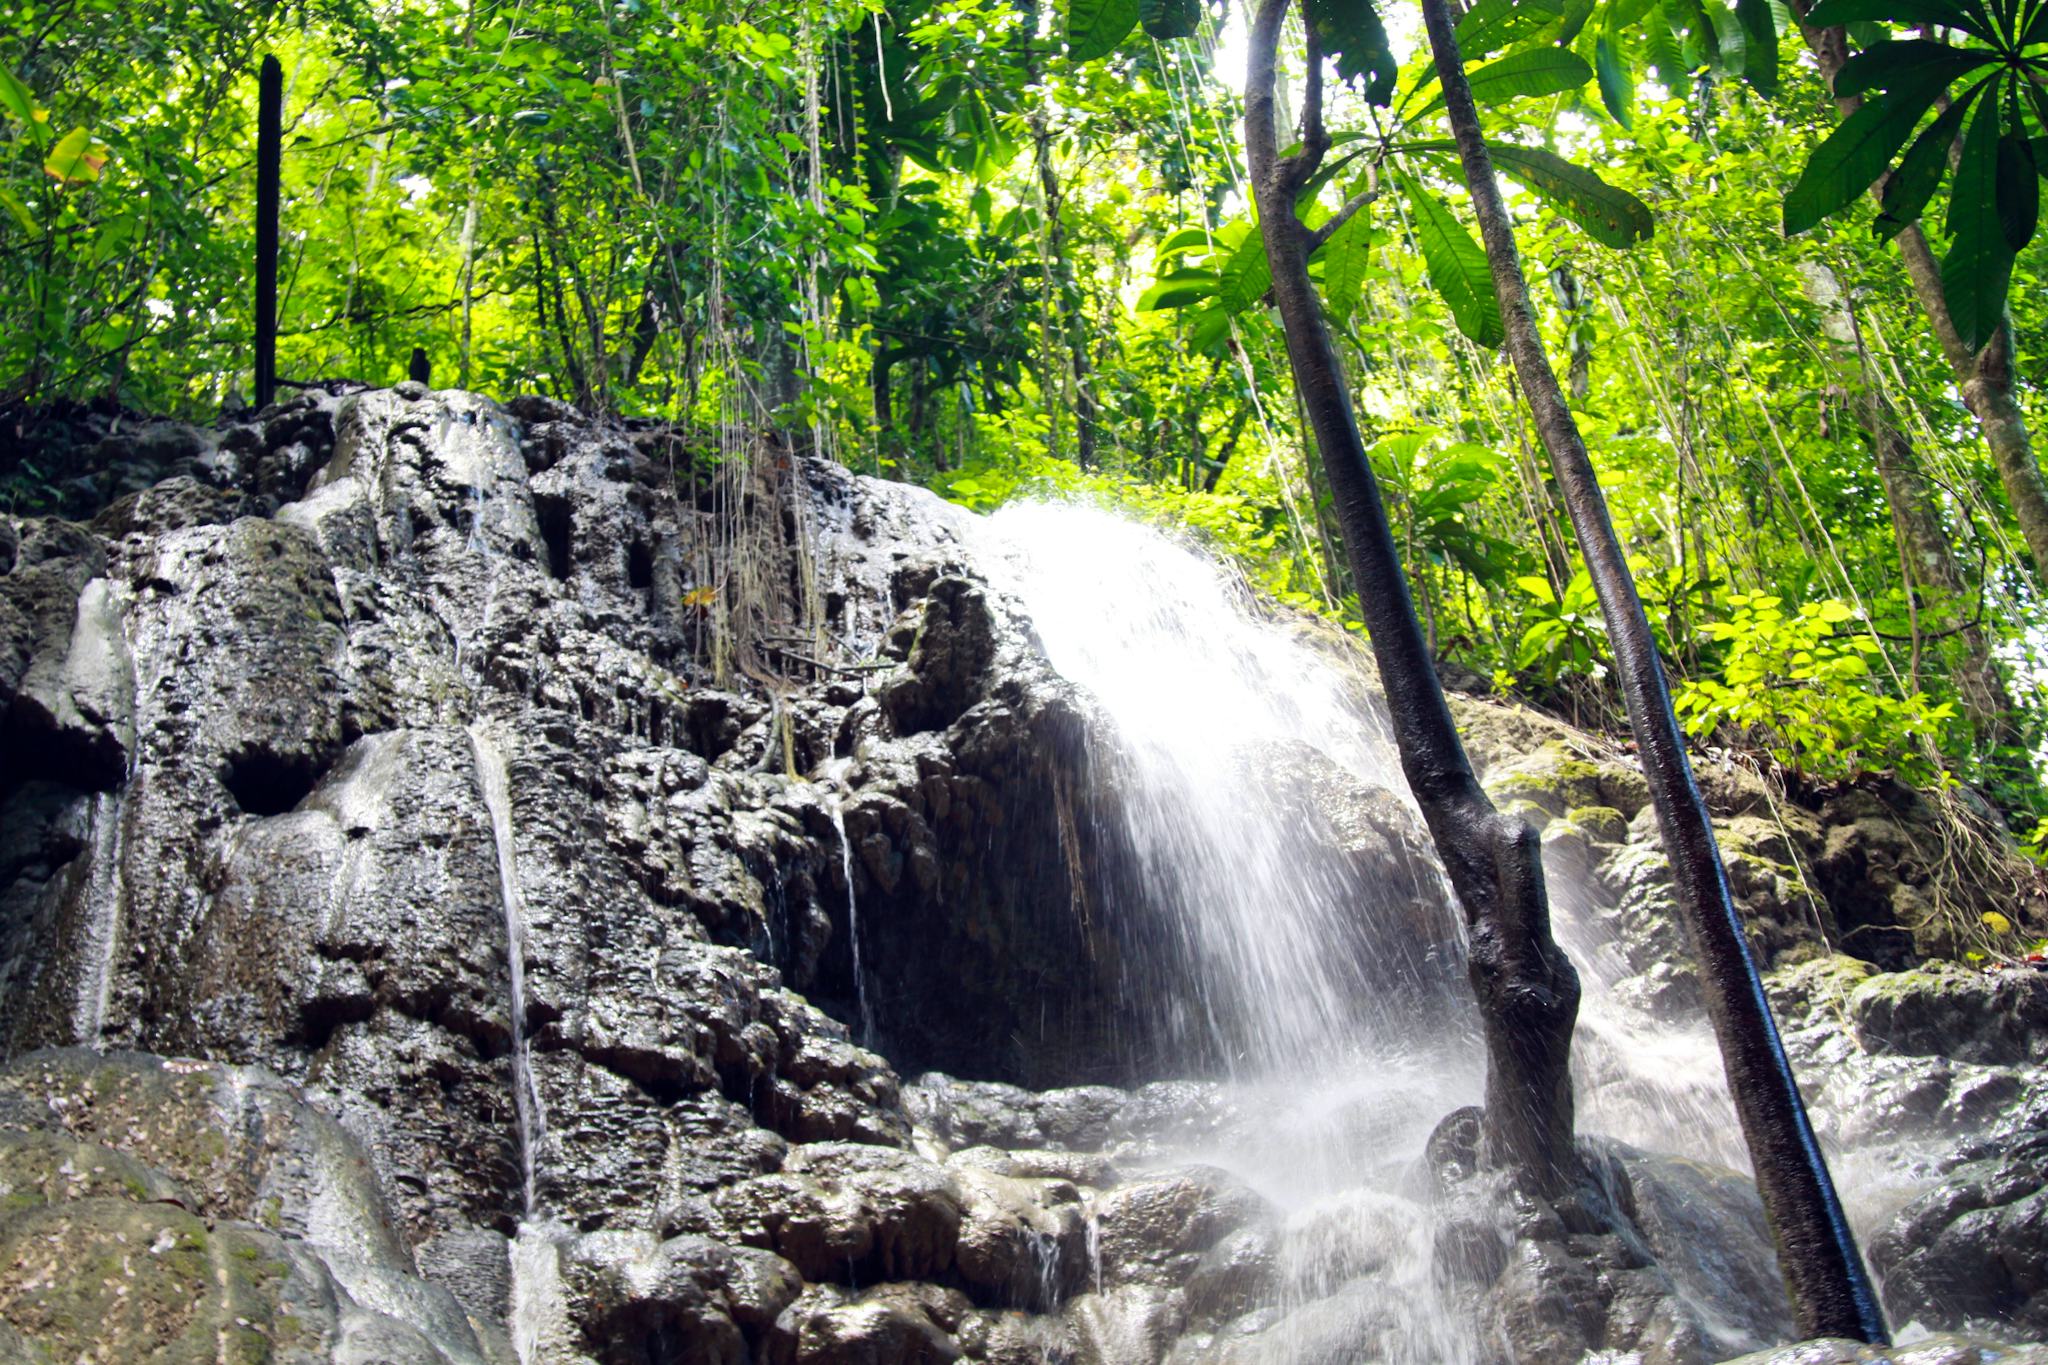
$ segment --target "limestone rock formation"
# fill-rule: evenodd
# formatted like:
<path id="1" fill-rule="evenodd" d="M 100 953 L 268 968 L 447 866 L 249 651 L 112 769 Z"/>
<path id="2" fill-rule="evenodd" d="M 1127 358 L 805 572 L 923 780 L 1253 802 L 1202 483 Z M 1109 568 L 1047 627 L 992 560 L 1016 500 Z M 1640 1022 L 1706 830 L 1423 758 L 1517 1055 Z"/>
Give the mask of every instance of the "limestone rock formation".
<path id="1" fill-rule="evenodd" d="M 592 424 L 556 403 L 398 389 L 302 396 L 221 429 L 81 427 L 62 518 L 0 518 L 0 1359 L 260 1359 L 436 1365 L 986 1361 L 1107 1365 L 1354 1358 L 1363 1345 L 1449 1330 L 1442 1357 L 1565 1363 L 1602 1350 L 1684 1365 L 1775 1341 L 1785 1330 L 1753 1197 L 1738 1176 L 1621 1142 L 1589 1141 L 1595 1185 L 1566 1207 L 1506 1208 L 1457 1168 L 1457 1147 L 1387 1151 L 1398 1086 L 1301 1119 L 1301 1159 L 1358 1152 L 1380 1182 L 1318 1206 L 1283 1199 L 1286 1173 L 1231 1163 L 1277 1102 L 1227 1082 L 1229 1058 L 1178 1052 L 1188 964 L 1119 823 L 1115 738 L 1087 696 L 1059 677 L 957 508 L 764 442 L 718 468 L 658 429 Z M 1828 1137 L 1899 1173 L 1868 1210 L 1893 1315 L 1973 1330 L 2040 1331 L 2048 1237 L 2037 1214 L 2048 978 L 1916 966 L 1943 937 L 1924 807 L 1893 791 L 1782 811 L 1742 773 L 1708 774 L 1731 867 Z M 1534 713 L 1469 699 L 1459 709 L 1491 788 L 1542 827 L 1563 914 L 1617 1004 L 1582 1035 L 1583 1113 L 1627 1139 L 1645 1077 L 1626 1057 L 1631 1020 L 1682 1030 L 1692 993 L 1638 776 L 1624 756 Z M 1366 870 L 1384 895 L 1385 1008 L 1413 981 L 1449 979 L 1450 915 L 1412 813 L 1310 750 L 1278 745 L 1247 760 L 1302 831 L 1302 856 Z M 1319 652 L 1369 693 L 1362 653 L 1304 623 Z M 1704 1122 L 1698 1157 L 1734 1154 Z"/>

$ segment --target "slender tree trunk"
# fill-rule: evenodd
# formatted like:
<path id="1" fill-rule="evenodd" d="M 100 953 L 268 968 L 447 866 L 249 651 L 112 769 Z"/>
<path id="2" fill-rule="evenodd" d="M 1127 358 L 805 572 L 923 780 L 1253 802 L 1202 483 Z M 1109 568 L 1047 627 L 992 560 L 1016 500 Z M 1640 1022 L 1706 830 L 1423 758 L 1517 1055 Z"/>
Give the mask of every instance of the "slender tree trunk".
<path id="1" fill-rule="evenodd" d="M 1734 909 L 1708 812 L 1693 779 L 1649 626 L 1587 452 L 1553 372 L 1533 316 L 1509 217 L 1498 188 L 1445 0 L 1423 0 L 1423 13 L 1459 153 L 1489 260 L 1512 359 L 1551 461 L 1603 611 L 1628 712 L 1676 884 L 1677 906 L 1703 966 L 1702 983 L 1723 1056 L 1728 1080 L 1776 1242 L 1801 1333 L 1883 1343 L 1887 1338 L 1878 1303 L 1855 1246 L 1768 1006 L 1740 917 Z"/>
<path id="2" fill-rule="evenodd" d="M 1855 316 L 1832 272 L 1822 267 L 1807 268 L 1807 297 L 1823 311 L 1823 329 L 1834 346 L 1837 370 L 1873 456 L 1893 519 L 1908 580 L 1904 588 L 1917 609 L 1924 606 L 1911 596 L 1923 586 L 1940 609 L 1934 627 L 1956 630 L 1961 653 L 1951 678 L 1980 744 L 1989 749 L 2012 742 L 2012 702 L 1991 655 L 1989 638 L 1981 626 L 1964 622 L 1971 609 L 1971 587 L 1954 550 L 1920 459 L 1883 392 Z"/>
<path id="3" fill-rule="evenodd" d="M 1062 212 L 1063 192 L 1051 154 L 1051 135 L 1042 110 L 1032 113 L 1036 165 L 1046 217 L 1048 265 L 1052 281 L 1053 317 L 1068 355 L 1075 390 L 1076 454 L 1080 467 L 1089 468 L 1095 464 L 1097 419 L 1085 320 L 1078 320 L 1067 296 L 1074 290 L 1072 273 L 1065 251 L 1065 235 Z"/>
<path id="4" fill-rule="evenodd" d="M 283 73 L 275 56 L 264 57 L 259 73 L 256 214 L 254 405 L 259 410 L 272 404 L 276 385 L 276 346 L 278 315 L 278 271 L 281 176 Z"/>
<path id="5" fill-rule="evenodd" d="M 1248 156 L 1292 372 L 1330 483 L 1404 770 L 1467 919 L 1470 977 L 1480 1004 L 1487 1055 L 1483 1156 L 1535 1194 L 1557 1193 L 1577 1175 L 1568 1056 L 1580 993 L 1576 971 L 1551 937 L 1546 892 L 1536 836 L 1521 819 L 1497 811 L 1480 788 L 1456 731 L 1414 608 L 1376 481 L 1365 453 L 1338 357 L 1307 270 L 1310 236 L 1294 210 L 1296 195 L 1329 146 L 1321 122 L 1321 61 L 1311 39 L 1303 153 L 1283 159 L 1277 153 L 1275 71 L 1280 25 L 1291 0 L 1261 0 L 1252 29 L 1244 127 Z"/>
<path id="6" fill-rule="evenodd" d="M 1917 221 L 1903 229 L 1896 238 L 1904 268 L 1936 339 L 1948 361 L 1966 405 L 1979 422 L 2010 503 L 2033 558 L 2037 583 L 2048 592 L 2048 485 L 2036 456 L 2018 401 L 2012 368 L 2013 340 L 2009 316 L 1981 352 L 1972 353 L 1955 328 L 1941 283 L 1939 264 Z M 1814 29 L 1803 25 L 1811 0 L 1787 0 L 1830 88 L 1849 55 L 1847 36 L 1842 28 Z M 1849 96 L 1834 101 L 1845 118 L 1861 107 L 1861 97 Z M 1881 194 L 1882 180 L 1871 192 Z"/>

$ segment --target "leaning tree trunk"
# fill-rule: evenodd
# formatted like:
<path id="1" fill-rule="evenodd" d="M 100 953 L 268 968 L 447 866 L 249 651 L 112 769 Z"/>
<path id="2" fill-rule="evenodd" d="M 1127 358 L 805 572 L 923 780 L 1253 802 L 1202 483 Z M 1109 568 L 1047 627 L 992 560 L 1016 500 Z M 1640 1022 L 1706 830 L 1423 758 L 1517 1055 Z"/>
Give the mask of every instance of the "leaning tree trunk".
<path id="1" fill-rule="evenodd" d="M 1336 351 L 1307 270 L 1312 238 L 1294 210 L 1296 196 L 1328 148 L 1321 118 L 1320 56 L 1311 40 L 1302 153 L 1280 159 L 1276 149 L 1275 70 L 1280 25 L 1291 0 L 1261 0 L 1253 28 L 1247 80 L 1245 134 L 1254 190 L 1294 380 L 1328 476 L 1406 775 L 1467 919 L 1470 975 L 1481 1009 L 1488 1058 L 1482 1156 L 1534 1193 L 1559 1193 L 1576 1174 L 1568 1053 L 1580 995 L 1577 973 L 1552 938 L 1537 838 L 1524 821 L 1496 810 L 1480 787 L 1458 737 L 1410 596 L 1376 480 L 1364 450 Z"/>
<path id="2" fill-rule="evenodd" d="M 1603 612 L 1627 709 L 1676 884 L 1678 908 L 1703 967 L 1701 982 L 1801 1333 L 1883 1343 L 1884 1324 L 1771 1015 L 1739 915 L 1733 906 L 1711 823 L 1687 760 L 1655 644 L 1585 446 L 1554 375 L 1535 324 L 1507 210 L 1497 185 L 1445 0 L 1423 0 L 1423 12 L 1451 124 L 1487 253 L 1513 364 L 1548 452 Z"/>
<path id="3" fill-rule="evenodd" d="M 2037 583 L 2048 592 L 2048 485 L 2035 454 L 2017 396 L 2013 371 L 2013 337 L 2009 316 L 1981 351 L 1973 352 L 1961 338 L 1949 312 L 1937 260 L 1918 222 L 1913 222 L 1896 235 L 1902 263 L 1933 334 L 1948 361 L 1966 406 L 1978 421 L 2032 557 Z M 1842 28 L 1817 29 L 1803 26 L 1812 0 L 1787 0 L 1829 88 L 1850 56 L 1846 34 Z M 1850 96 L 1834 101 L 1845 118 L 1861 107 L 1861 97 Z M 1871 191 L 1881 194 L 1882 180 Z"/>

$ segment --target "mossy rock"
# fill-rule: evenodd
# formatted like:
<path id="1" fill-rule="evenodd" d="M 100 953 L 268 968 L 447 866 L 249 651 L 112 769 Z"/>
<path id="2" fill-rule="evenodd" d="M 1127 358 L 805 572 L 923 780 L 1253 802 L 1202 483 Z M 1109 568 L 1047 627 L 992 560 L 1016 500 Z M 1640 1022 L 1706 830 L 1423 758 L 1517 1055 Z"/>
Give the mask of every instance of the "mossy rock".
<path id="1" fill-rule="evenodd" d="M 62 1133 L 0 1131 L 0 1216 L 94 1197 L 123 1197 L 139 1202 L 166 1202 L 188 1208 L 196 1207 L 193 1197 L 182 1185 L 155 1169 L 113 1148 L 81 1141 Z"/>
<path id="2" fill-rule="evenodd" d="M 1498 804 L 1526 801 L 1555 816 L 1563 816 L 1575 808 L 1608 807 L 1627 818 L 1648 804 L 1648 786 L 1639 771 L 1624 762 L 1588 760 L 1560 741 L 1552 741 L 1488 773 L 1483 786 Z"/>
<path id="3" fill-rule="evenodd" d="M 1873 1052 L 1946 1057 L 1983 1064 L 2020 1064 L 2048 1059 L 2048 973 L 2028 969 L 1981 973 L 1949 962 L 1931 962 L 1912 970 L 1872 975 L 1855 987 L 1847 1002 L 1848 1014 L 1862 1044 Z"/>
<path id="4" fill-rule="evenodd" d="M 1585 832 L 1589 839 L 1598 844 L 1620 844 L 1627 840 L 1629 829 L 1628 819 L 1617 809 L 1611 806 L 1598 805 L 1577 807 L 1567 810 L 1565 819 Z"/>

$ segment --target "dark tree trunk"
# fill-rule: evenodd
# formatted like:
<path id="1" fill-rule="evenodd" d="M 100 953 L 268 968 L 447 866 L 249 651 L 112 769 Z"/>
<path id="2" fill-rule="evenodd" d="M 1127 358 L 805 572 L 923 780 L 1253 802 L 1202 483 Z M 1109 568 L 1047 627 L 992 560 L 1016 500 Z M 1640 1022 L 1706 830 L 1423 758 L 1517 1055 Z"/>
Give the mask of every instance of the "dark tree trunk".
<path id="1" fill-rule="evenodd" d="M 278 277 L 283 85 L 282 68 L 274 56 L 266 56 L 260 66 L 257 144 L 254 399 L 256 409 L 270 406 L 276 390 L 276 346 L 278 315 Z"/>
<path id="2" fill-rule="evenodd" d="M 1488 255 L 1512 361 L 1551 461 L 1603 611 L 1628 712 L 1676 884 L 1677 905 L 1702 966 L 1702 982 L 1732 1094 L 1779 1251 L 1801 1333 L 1884 1343 L 1885 1326 L 1785 1055 L 1729 889 L 1710 820 L 1691 772 L 1652 635 L 1585 446 L 1556 380 L 1534 320 L 1507 211 L 1499 191 L 1444 0 L 1423 0 L 1424 17 L 1456 142 Z"/>
<path id="3" fill-rule="evenodd" d="M 1457 733 L 1413 606 L 1376 481 L 1365 453 L 1337 355 L 1307 270 L 1310 236 L 1295 212 L 1295 197 L 1328 147 L 1321 123 L 1320 55 L 1311 44 L 1302 154 L 1281 159 L 1276 151 L 1275 62 L 1279 30 L 1290 0 L 1261 0 L 1252 32 L 1246 99 L 1246 145 L 1293 376 L 1328 477 L 1407 779 L 1465 914 L 1470 944 L 1469 973 L 1481 1010 L 1488 1058 L 1482 1155 L 1532 1193 L 1553 1194 L 1568 1188 L 1577 1173 L 1568 1060 L 1580 991 L 1577 973 L 1551 936 L 1545 887 L 1536 836 L 1522 820 L 1496 811 L 1478 784 Z"/>

